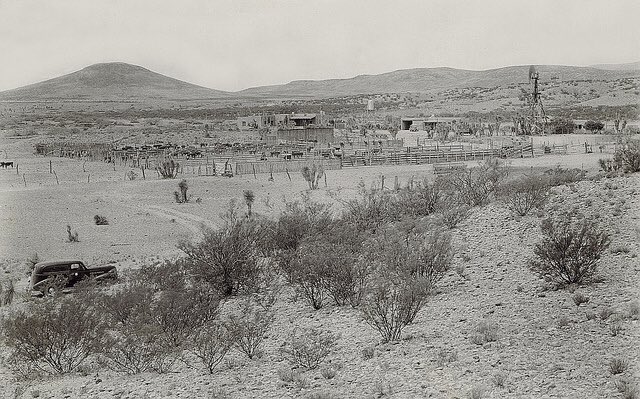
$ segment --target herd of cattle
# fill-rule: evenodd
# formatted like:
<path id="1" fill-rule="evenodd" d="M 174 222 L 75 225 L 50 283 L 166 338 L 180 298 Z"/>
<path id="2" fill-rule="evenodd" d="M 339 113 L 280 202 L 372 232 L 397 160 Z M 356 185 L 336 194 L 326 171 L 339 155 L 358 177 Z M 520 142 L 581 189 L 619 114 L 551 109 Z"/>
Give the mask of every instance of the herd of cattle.
<path id="1" fill-rule="evenodd" d="M 0 167 L 3 168 L 14 167 L 14 162 L 8 162 L 0 161 Z"/>

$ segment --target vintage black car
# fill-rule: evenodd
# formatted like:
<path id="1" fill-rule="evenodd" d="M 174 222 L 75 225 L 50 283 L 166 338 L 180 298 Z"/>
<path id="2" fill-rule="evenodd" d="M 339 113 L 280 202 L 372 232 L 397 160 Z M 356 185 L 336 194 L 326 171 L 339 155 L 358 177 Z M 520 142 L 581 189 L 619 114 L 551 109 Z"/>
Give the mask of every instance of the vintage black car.
<path id="1" fill-rule="evenodd" d="M 71 291 L 73 286 L 80 281 L 89 278 L 94 279 L 98 281 L 117 277 L 117 270 L 115 266 L 108 266 L 87 268 L 83 262 L 79 260 L 61 260 L 59 261 L 50 261 L 37 263 L 34 267 L 31 277 L 30 289 L 32 295 L 36 296 L 49 295 L 53 295 L 58 291 L 67 292 Z"/>

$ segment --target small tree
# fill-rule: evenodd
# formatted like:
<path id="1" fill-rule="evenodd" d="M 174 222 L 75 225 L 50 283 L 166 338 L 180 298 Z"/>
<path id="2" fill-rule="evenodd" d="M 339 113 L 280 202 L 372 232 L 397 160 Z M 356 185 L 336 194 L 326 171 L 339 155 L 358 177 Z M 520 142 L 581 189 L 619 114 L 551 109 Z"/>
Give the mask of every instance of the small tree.
<path id="1" fill-rule="evenodd" d="M 532 271 L 545 279 L 561 285 L 582 284 L 594 276 L 599 258 L 610 245 L 610 239 L 608 234 L 599 230 L 594 223 L 585 220 L 578 222 L 566 221 L 556 221 L 548 219 L 542 223 L 543 241 L 535 245 L 534 252 L 536 258 L 529 263 Z"/>
<path id="2" fill-rule="evenodd" d="M 319 181 L 324 175 L 324 169 L 322 165 L 313 164 L 310 166 L 304 166 L 301 171 L 302 176 L 307 182 L 309 186 L 309 189 L 314 190 L 318 188 Z"/>
<path id="3" fill-rule="evenodd" d="M 572 120 L 564 118 L 560 118 L 555 120 L 551 123 L 554 134 L 572 134 L 576 126 Z"/>
<path id="4" fill-rule="evenodd" d="M 223 323 L 218 322 L 214 322 L 209 324 L 198 333 L 193 340 L 190 351 L 203 363 L 209 373 L 213 374 L 215 368 L 223 359 L 234 344 L 234 337 Z"/>
<path id="5" fill-rule="evenodd" d="M 593 133 L 600 132 L 604 127 L 604 123 L 597 121 L 590 120 L 586 122 L 584 126 L 586 130 L 588 130 Z"/>
<path id="6" fill-rule="evenodd" d="M 234 217 L 219 230 L 205 229 L 203 240 L 198 244 L 182 243 L 178 246 L 187 256 L 185 260 L 186 266 L 197 279 L 210 285 L 214 291 L 222 296 L 231 296 L 256 287 L 261 281 L 263 263 L 260 259 L 259 254 L 261 243 L 265 238 L 266 234 L 265 228 L 259 221 L 251 219 L 238 219 Z"/>
<path id="7" fill-rule="evenodd" d="M 250 359 L 261 356 L 261 348 L 263 344 L 265 335 L 269 329 L 273 321 L 273 314 L 266 309 L 260 308 L 249 300 L 244 300 L 239 308 L 239 312 L 231 314 L 225 322 L 226 327 L 233 339 L 233 345 Z"/>

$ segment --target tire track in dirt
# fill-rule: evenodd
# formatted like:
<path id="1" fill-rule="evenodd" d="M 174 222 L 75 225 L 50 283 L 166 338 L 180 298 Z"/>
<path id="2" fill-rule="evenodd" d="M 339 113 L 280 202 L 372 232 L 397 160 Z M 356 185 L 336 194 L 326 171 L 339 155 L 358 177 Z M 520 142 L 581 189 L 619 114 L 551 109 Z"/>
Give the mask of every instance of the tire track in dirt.
<path id="1" fill-rule="evenodd" d="M 188 213 L 165 207 L 153 205 L 151 206 L 144 207 L 144 209 L 158 216 L 167 218 L 173 220 L 182 225 L 191 231 L 197 236 L 201 236 L 203 228 L 217 228 L 217 225 L 210 220 Z"/>

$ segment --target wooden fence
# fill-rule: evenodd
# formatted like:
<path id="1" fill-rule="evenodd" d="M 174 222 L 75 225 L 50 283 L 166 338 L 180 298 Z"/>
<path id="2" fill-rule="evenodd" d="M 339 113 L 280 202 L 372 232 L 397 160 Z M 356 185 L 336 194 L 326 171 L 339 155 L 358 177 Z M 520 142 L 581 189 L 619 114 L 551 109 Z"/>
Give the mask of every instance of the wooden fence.
<path id="1" fill-rule="evenodd" d="M 304 166 L 308 166 L 312 164 L 322 165 L 325 170 L 332 170 L 341 169 L 341 159 L 332 159 L 316 158 L 318 159 L 298 160 L 280 160 L 268 161 L 246 162 L 236 162 L 235 167 L 235 174 L 240 175 L 264 173 L 274 173 L 297 172 L 301 171 Z"/>

